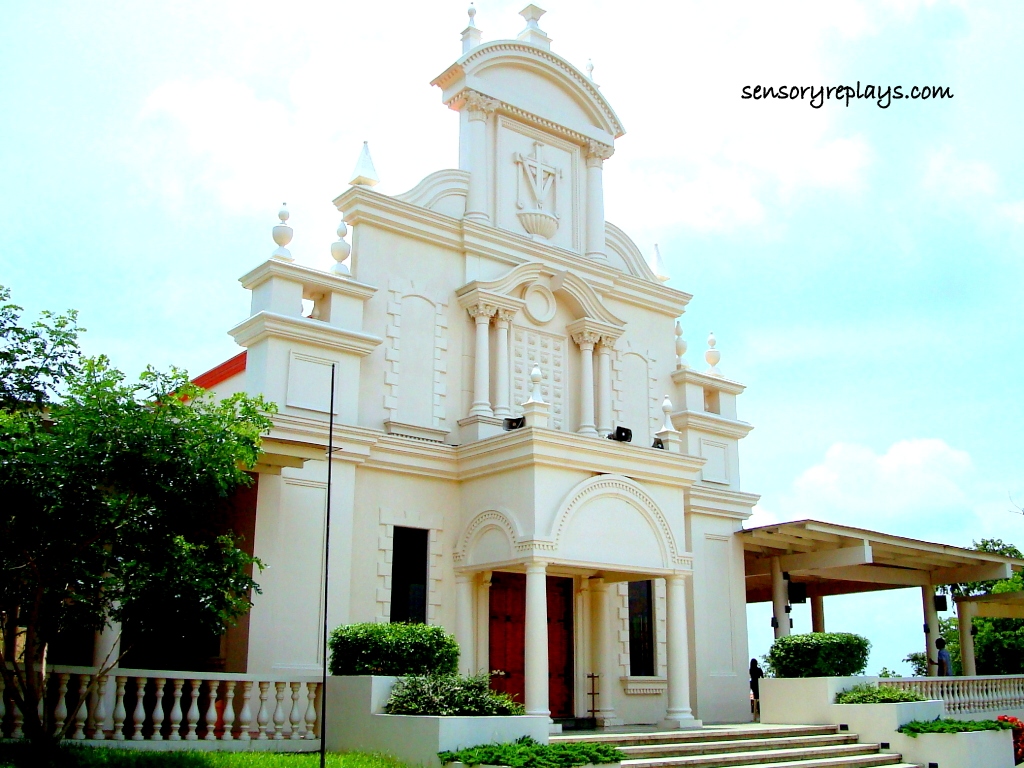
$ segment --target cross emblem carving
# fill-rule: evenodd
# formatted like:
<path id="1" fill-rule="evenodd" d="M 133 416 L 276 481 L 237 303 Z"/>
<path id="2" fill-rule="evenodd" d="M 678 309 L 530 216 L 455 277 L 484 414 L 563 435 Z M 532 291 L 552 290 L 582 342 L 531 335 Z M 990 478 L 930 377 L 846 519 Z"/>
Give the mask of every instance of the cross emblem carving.
<path id="1" fill-rule="evenodd" d="M 514 153 L 514 162 L 520 166 L 522 173 L 517 176 L 517 207 L 522 210 L 526 208 L 523 198 L 522 179 L 526 180 L 529 189 L 533 197 L 534 209 L 540 211 L 545 209 L 549 193 L 551 193 L 551 213 L 555 213 L 556 203 L 556 181 L 562 177 L 562 171 L 554 166 L 544 162 L 540 151 L 544 146 L 540 141 L 533 141 L 533 152 L 529 155 Z"/>

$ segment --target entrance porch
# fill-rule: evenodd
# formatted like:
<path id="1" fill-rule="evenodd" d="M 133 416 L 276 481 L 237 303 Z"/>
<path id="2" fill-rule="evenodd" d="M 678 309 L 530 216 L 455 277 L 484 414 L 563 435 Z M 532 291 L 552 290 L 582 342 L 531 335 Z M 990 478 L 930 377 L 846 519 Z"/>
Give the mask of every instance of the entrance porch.
<path id="1" fill-rule="evenodd" d="M 687 615 L 687 573 L 652 571 L 599 571 L 562 563 L 533 560 L 486 570 L 462 570 L 456 577 L 457 597 L 456 638 L 462 650 L 462 672 L 497 671 L 491 685 L 524 703 L 527 714 L 549 717 L 553 733 L 562 729 L 557 720 L 588 719 L 601 729 L 621 726 L 625 721 L 615 704 L 622 691 L 646 684 L 645 693 L 658 700 L 649 702 L 650 722 L 667 729 L 700 728 L 701 722 L 693 717 L 690 692 L 689 631 Z M 665 596 L 657 601 L 660 616 L 651 604 L 651 643 L 663 643 L 664 676 L 659 675 L 657 662 L 643 675 L 622 674 L 623 664 L 629 665 L 629 656 L 619 650 L 629 639 L 630 629 L 621 629 L 623 608 L 618 583 L 651 581 L 662 579 L 665 587 L 650 590 Z"/>

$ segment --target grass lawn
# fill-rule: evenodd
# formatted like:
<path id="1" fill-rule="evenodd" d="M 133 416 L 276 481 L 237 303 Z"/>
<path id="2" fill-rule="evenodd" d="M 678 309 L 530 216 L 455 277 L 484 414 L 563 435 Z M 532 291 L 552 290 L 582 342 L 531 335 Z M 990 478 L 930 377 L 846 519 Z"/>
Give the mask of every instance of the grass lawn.
<path id="1" fill-rule="evenodd" d="M 82 747 L 70 747 L 62 750 L 56 761 L 50 764 L 56 768 L 319 768 L 319 754 L 298 754 L 247 752 L 225 753 L 192 751 L 158 752 Z M 389 756 L 351 752 L 327 754 L 327 765 L 331 768 L 407 768 L 404 764 Z M 23 744 L 1 744 L 0 749 L 0 768 L 42 768 L 46 765 Z"/>

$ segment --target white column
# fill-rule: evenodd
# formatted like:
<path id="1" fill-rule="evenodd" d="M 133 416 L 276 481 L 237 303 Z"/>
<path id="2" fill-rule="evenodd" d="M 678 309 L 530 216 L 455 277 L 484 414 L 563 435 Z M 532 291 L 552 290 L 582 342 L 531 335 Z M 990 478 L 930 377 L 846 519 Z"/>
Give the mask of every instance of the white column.
<path id="1" fill-rule="evenodd" d="M 495 317 L 496 335 L 496 378 L 494 402 L 494 416 L 503 418 L 511 416 L 511 410 L 509 406 L 509 367 L 508 338 L 510 323 L 515 313 L 509 310 L 499 309 Z"/>
<path id="2" fill-rule="evenodd" d="M 480 416 L 493 416 L 489 398 L 489 327 L 490 319 L 495 313 L 495 307 L 483 304 L 478 304 L 467 309 L 475 322 L 474 400 L 469 414 Z"/>
<path id="3" fill-rule="evenodd" d="M 686 611 L 685 577 L 678 575 L 666 576 L 667 667 L 668 685 L 667 695 L 668 707 L 662 726 L 668 728 L 699 728 L 702 724 L 694 718 L 690 704 L 690 684 L 688 650 L 688 625 Z"/>
<path id="4" fill-rule="evenodd" d="M 598 693 L 595 717 L 600 727 L 608 727 L 622 724 L 622 720 L 616 716 L 614 693 L 616 689 L 618 675 L 616 655 L 614 644 L 613 622 L 618 617 L 610 604 L 611 592 L 609 585 L 600 578 L 591 578 L 589 588 L 591 604 L 593 671 L 598 675 L 597 688 Z"/>
<path id="5" fill-rule="evenodd" d="M 935 606 L 935 592 L 933 586 L 922 586 L 922 596 L 925 620 L 924 624 L 928 631 L 925 634 L 926 657 L 928 661 L 927 670 L 927 676 L 932 677 L 937 676 L 938 672 L 937 663 L 931 663 L 937 660 L 938 650 L 935 646 L 935 641 L 940 635 L 938 616 Z"/>
<path id="6" fill-rule="evenodd" d="M 963 676 L 973 676 L 977 675 L 976 668 L 974 642 L 974 637 L 971 631 L 972 627 L 972 619 L 975 612 L 973 603 L 967 602 L 959 602 L 957 606 L 958 622 L 960 641 L 962 672 Z"/>
<path id="7" fill-rule="evenodd" d="M 527 715 L 542 715 L 550 718 L 547 613 L 546 563 L 542 562 L 528 563 L 526 568 L 525 623 L 525 706 Z"/>
<path id="8" fill-rule="evenodd" d="M 824 602 L 823 596 L 810 596 L 812 628 L 812 632 L 817 633 L 825 633 L 825 625 Z"/>
<path id="9" fill-rule="evenodd" d="M 487 147 L 487 116 L 496 109 L 498 102 L 470 90 L 466 97 L 466 108 L 468 113 L 469 165 L 470 178 L 466 206 L 465 218 L 490 224 L 488 208 L 489 162 Z"/>
<path id="10" fill-rule="evenodd" d="M 599 436 L 594 422 L 594 379 L 593 354 L 595 343 L 599 339 L 598 335 L 588 331 L 583 331 L 573 335 L 574 340 L 581 350 L 581 368 L 579 397 L 580 401 L 580 422 L 578 433 L 590 436 Z"/>
<path id="11" fill-rule="evenodd" d="M 597 349 L 598 357 L 598 385 L 597 408 L 597 431 L 600 437 L 605 437 L 611 432 L 612 424 L 612 408 L 611 355 L 613 340 L 602 337 L 601 342 Z"/>
<path id="12" fill-rule="evenodd" d="M 788 591 L 778 557 L 771 557 L 772 590 L 773 612 L 776 623 L 774 631 L 776 639 L 790 635 L 789 615 L 785 610 L 788 604 Z"/>
<path id="13" fill-rule="evenodd" d="M 476 650 L 477 655 L 475 672 L 490 671 L 489 644 L 489 622 L 490 618 L 489 599 L 492 571 L 481 572 L 481 578 L 477 590 Z"/>
<path id="14" fill-rule="evenodd" d="M 587 173 L 586 254 L 589 258 L 607 260 L 605 249 L 605 218 L 603 198 L 603 161 L 611 156 L 614 150 L 612 147 L 592 141 L 588 143 L 586 159 Z"/>
<path id="15" fill-rule="evenodd" d="M 120 654 L 121 636 L 121 624 L 112 622 L 100 631 L 95 633 L 93 656 L 93 666 L 100 667 L 105 667 L 116 663 Z"/>
<path id="16" fill-rule="evenodd" d="M 460 648 L 459 667 L 462 674 L 472 674 L 476 655 L 474 643 L 475 638 L 473 601 L 474 577 L 472 573 L 457 573 L 455 577 L 456 589 L 456 640 Z"/>

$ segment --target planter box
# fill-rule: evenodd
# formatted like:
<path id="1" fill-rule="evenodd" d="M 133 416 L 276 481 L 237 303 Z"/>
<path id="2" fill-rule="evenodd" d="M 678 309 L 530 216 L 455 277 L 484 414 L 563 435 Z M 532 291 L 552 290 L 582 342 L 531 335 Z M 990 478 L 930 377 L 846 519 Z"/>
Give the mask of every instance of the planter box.
<path id="1" fill-rule="evenodd" d="M 384 714 L 384 708 L 397 678 L 381 676 L 336 676 L 328 678 L 325 702 L 324 733 L 327 749 L 331 751 L 347 751 L 386 752 L 411 765 L 441 766 L 436 753 L 447 750 L 452 751 L 482 744 L 513 741 L 523 736 L 529 736 L 541 743 L 548 744 L 549 730 L 548 718 L 541 716 L 477 717 L 439 717 Z"/>
<path id="2" fill-rule="evenodd" d="M 951 734 L 921 734 L 914 738 L 898 733 L 893 734 L 890 751 L 901 752 L 904 763 L 914 763 L 926 766 L 930 763 L 936 763 L 942 768 L 1014 768 L 1012 730 L 985 731 Z"/>
<path id="3" fill-rule="evenodd" d="M 760 700 L 761 722 L 765 724 L 790 724 L 807 725 L 836 723 L 829 709 L 837 693 L 847 690 L 859 684 L 877 683 L 880 678 L 874 677 L 857 676 L 853 677 L 765 678 L 760 681 Z"/>
<path id="4" fill-rule="evenodd" d="M 944 704 L 940 699 L 931 701 L 870 704 L 833 704 L 828 707 L 831 724 L 845 724 L 849 726 L 850 731 L 859 734 L 862 742 L 875 743 L 887 742 L 891 744 L 904 737 L 896 731 L 899 727 L 914 720 L 933 720 L 943 717 Z M 894 748 L 889 751 L 900 751 Z"/>

